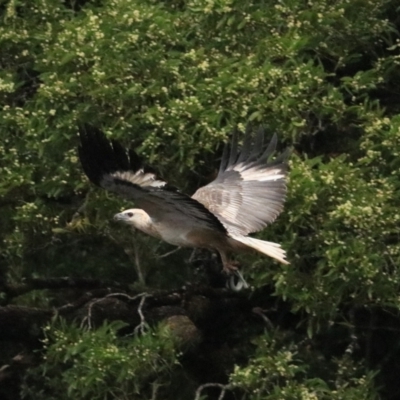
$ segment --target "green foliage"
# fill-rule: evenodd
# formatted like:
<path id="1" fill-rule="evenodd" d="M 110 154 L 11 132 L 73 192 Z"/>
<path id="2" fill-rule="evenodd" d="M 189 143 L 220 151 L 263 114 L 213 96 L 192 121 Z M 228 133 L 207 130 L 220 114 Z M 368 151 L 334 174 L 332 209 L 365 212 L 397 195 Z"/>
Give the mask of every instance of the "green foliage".
<path id="1" fill-rule="evenodd" d="M 244 367 L 237 367 L 231 376 L 231 382 L 234 387 L 243 389 L 246 394 L 244 399 L 253 400 L 259 399 L 268 400 L 284 399 L 289 400 L 325 400 L 332 399 L 343 400 L 376 399 L 376 393 L 373 387 L 373 374 L 367 374 L 346 355 L 339 359 L 329 362 L 320 355 L 311 356 L 310 349 L 301 344 L 296 345 L 292 344 L 285 345 L 285 338 L 278 334 L 266 334 L 256 340 L 257 350 L 253 360 Z"/>
<path id="2" fill-rule="evenodd" d="M 0 192 L 6 202 L 1 211 L 5 221 L 2 240 L 7 248 L 6 257 L 15 272 L 32 269 L 31 256 L 38 248 L 65 247 L 72 237 L 58 237 L 81 203 L 80 196 L 87 185 L 82 175 L 76 153 L 76 128 L 78 122 L 94 122 L 116 137 L 134 140 L 140 151 L 175 183 L 187 186 L 184 171 L 196 165 L 200 169 L 205 151 L 213 151 L 236 122 L 242 126 L 247 119 L 257 123 L 265 121 L 285 138 L 294 142 L 311 140 L 317 131 L 326 131 L 324 154 L 351 151 L 363 132 L 359 145 L 366 153 L 362 155 L 351 154 L 345 173 L 355 177 L 366 173 L 368 158 L 373 146 L 380 145 L 389 130 L 396 136 L 398 123 L 376 105 L 375 91 L 382 90 L 396 80 L 398 42 L 392 39 L 393 28 L 383 14 L 392 4 L 386 0 L 357 3 L 345 1 L 329 2 L 276 2 L 193 1 L 163 5 L 150 1 L 116 0 L 103 2 L 101 6 L 89 3 L 77 12 L 56 1 L 32 1 L 29 15 L 13 1 L 9 2 L 3 17 L 5 24 L 1 29 L 2 59 L 1 92 L 6 106 L 0 116 L 0 127 L 6 138 L 0 150 L 3 172 Z M 110 215 L 118 206 L 105 195 L 96 193 L 86 204 L 85 214 L 90 216 L 67 228 L 108 238 Z M 302 196 L 310 189 L 319 200 L 329 181 L 319 181 L 311 188 L 301 175 L 306 173 L 300 162 L 292 163 L 291 184 L 288 212 L 300 218 L 305 209 L 315 206 L 315 199 Z M 305 259 L 300 239 L 295 245 L 293 238 L 299 236 L 300 228 L 292 220 L 285 246 L 293 250 L 291 259 Z M 313 246 L 313 253 L 321 243 L 319 253 L 326 254 L 330 243 L 338 243 L 333 220 L 323 236 Z M 382 199 L 370 211 L 381 209 L 385 215 L 391 214 L 381 206 L 393 191 L 393 175 L 390 183 L 383 186 Z M 332 179 L 337 175 L 337 162 L 324 159 L 320 165 Z M 368 199 L 360 195 L 352 200 L 355 206 L 347 213 L 361 212 Z M 54 271 L 66 273 L 63 261 L 55 259 Z M 344 181 L 339 181 L 336 188 L 338 192 L 348 191 Z M 329 257 L 341 257 L 340 250 L 332 246 Z M 337 199 L 341 214 L 348 199 Z M 322 219 L 329 220 L 332 212 L 325 208 Z M 46 252 L 37 264 L 46 264 Z M 349 242 L 347 249 L 363 245 Z M 180 172 L 182 179 L 174 179 Z"/>
<path id="3" fill-rule="evenodd" d="M 285 267 L 263 257 L 245 257 L 243 271 L 254 286 L 274 285 L 276 298 L 287 300 L 310 338 L 336 324 L 353 325 L 343 309 L 400 310 L 399 180 L 400 156 L 399 55 L 400 43 L 396 26 L 397 1 L 391 0 L 336 1 L 262 0 L 176 0 L 172 1 L 134 0 L 73 1 L 32 0 L 26 8 L 22 1 L 3 1 L 0 30 L 0 136 L 0 179 L 1 259 L 8 267 L 4 274 L 10 283 L 20 282 L 27 276 L 84 276 L 133 282 L 136 277 L 131 231 L 112 224 L 112 215 L 128 204 L 92 187 L 84 177 L 77 156 L 77 124 L 90 122 L 126 144 L 133 143 L 148 162 L 154 164 L 166 179 L 188 191 L 213 174 L 222 142 L 235 124 L 243 128 L 246 122 L 263 123 L 279 134 L 280 141 L 295 148 L 290 163 L 289 192 L 284 214 L 260 236 L 283 244 L 292 263 Z M 270 337 L 256 342 L 257 353 L 247 365 L 236 369 L 231 381 L 258 398 L 316 398 L 369 398 L 371 377 L 350 368 L 345 376 L 351 384 L 346 388 L 309 372 L 308 361 L 293 347 L 281 348 Z M 101 362 L 112 356 L 113 366 L 107 373 L 107 383 L 136 368 L 139 359 L 129 343 L 122 346 L 113 328 L 104 327 L 98 333 L 65 327 L 52 336 L 46 350 L 50 376 L 46 383 L 61 396 L 67 396 L 67 388 L 90 398 L 101 398 L 106 388 L 96 380 L 104 372 L 91 370 L 90 339 Z M 171 249 L 150 239 L 136 240 L 146 284 L 156 287 L 170 287 L 185 282 L 190 273 L 182 260 L 188 255 L 162 260 L 153 257 Z M 20 300 L 22 304 L 47 304 L 40 293 Z M 167 370 L 156 356 L 154 369 L 145 363 L 144 374 Z M 354 361 L 344 356 L 337 359 L 335 374 Z M 273 370 L 264 387 L 256 377 L 259 371 Z M 136 393 L 140 379 L 128 382 L 127 393 Z M 147 339 L 134 338 L 134 345 L 152 348 Z M 122 348 L 132 355 L 132 364 L 123 358 Z M 165 350 L 166 365 L 173 363 L 172 353 Z M 89 379 L 92 393 L 83 392 Z M 56 373 L 66 371 L 65 379 Z"/>
<path id="4" fill-rule="evenodd" d="M 400 285 L 398 270 L 400 255 L 398 236 L 399 215 L 398 211 L 399 197 L 399 180 L 395 172 L 398 160 L 400 128 L 398 116 L 390 121 L 388 117 L 373 120 L 374 127 L 367 128 L 360 142 L 360 151 L 353 157 L 343 154 L 324 160 L 320 157 L 302 160 L 294 156 L 291 161 L 290 190 L 288 206 L 282 222 L 288 242 L 289 254 L 292 254 L 293 265 L 273 268 L 264 273 L 265 281 L 275 279 L 277 294 L 293 301 L 298 309 L 303 308 L 316 318 L 333 318 L 344 304 L 355 306 L 377 305 L 399 307 L 398 289 Z M 376 133 L 381 128 L 381 135 Z"/>
<path id="5" fill-rule="evenodd" d="M 130 336 L 123 338 L 119 338 L 117 332 L 126 325 L 120 322 L 106 323 L 100 328 L 93 331 L 59 322 L 45 328 L 46 337 L 44 341 L 44 363 L 35 369 L 31 369 L 23 386 L 22 394 L 24 398 L 37 399 L 47 399 L 51 398 L 64 399 L 102 399 L 110 397 L 118 399 L 140 399 L 148 392 L 150 397 L 153 390 L 165 383 L 177 363 L 174 338 L 164 326 L 150 333 L 142 336 Z"/>

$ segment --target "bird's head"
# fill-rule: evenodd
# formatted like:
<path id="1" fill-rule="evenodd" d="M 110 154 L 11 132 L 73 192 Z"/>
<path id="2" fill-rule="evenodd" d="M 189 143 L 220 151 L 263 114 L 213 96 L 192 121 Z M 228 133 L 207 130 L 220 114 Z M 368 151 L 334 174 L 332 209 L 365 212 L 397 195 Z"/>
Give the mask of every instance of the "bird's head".
<path id="1" fill-rule="evenodd" d="M 119 221 L 130 225 L 135 227 L 139 229 L 147 223 L 148 223 L 149 217 L 147 213 L 143 210 L 139 209 L 127 209 L 129 210 L 124 210 L 124 211 L 113 216 L 115 221 Z"/>

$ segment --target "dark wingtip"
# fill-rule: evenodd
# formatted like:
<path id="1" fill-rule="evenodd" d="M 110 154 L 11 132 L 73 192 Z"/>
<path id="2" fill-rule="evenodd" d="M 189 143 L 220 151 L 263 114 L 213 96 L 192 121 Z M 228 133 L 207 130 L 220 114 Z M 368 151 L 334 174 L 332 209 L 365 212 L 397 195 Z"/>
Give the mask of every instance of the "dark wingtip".
<path id="1" fill-rule="evenodd" d="M 101 130 L 90 125 L 84 124 L 79 126 L 80 145 L 78 148 L 78 153 L 84 172 L 94 184 L 99 185 L 104 175 L 113 173 L 117 171 L 126 171 L 139 164 L 139 157 L 132 151 L 130 157 L 118 141 L 114 140 L 109 141 Z"/>
<path id="2" fill-rule="evenodd" d="M 275 132 L 269 143 L 267 147 L 263 153 L 257 161 L 260 163 L 267 162 L 268 160 L 274 152 L 275 152 L 278 140 L 277 134 Z"/>
<path id="3" fill-rule="evenodd" d="M 246 125 L 246 127 L 244 141 L 242 146 L 240 152 L 239 156 L 237 160 L 237 163 L 244 162 L 247 160 L 251 152 L 252 142 L 252 126 L 250 122 Z"/>
<path id="4" fill-rule="evenodd" d="M 130 168 L 132 171 L 136 171 L 143 167 L 142 161 L 135 151 L 131 148 L 130 148 L 128 152 L 129 156 Z"/>
<path id="5" fill-rule="evenodd" d="M 80 145 L 78 148 L 78 153 L 81 164 L 84 171 L 90 181 L 97 185 L 100 185 L 100 181 L 103 174 L 103 170 L 102 165 L 98 156 L 98 151 L 99 135 L 101 135 L 100 131 L 86 124 L 81 124 L 79 128 Z"/>
<path id="6" fill-rule="evenodd" d="M 248 122 L 243 143 L 240 149 L 238 145 L 237 129 L 233 129 L 231 144 L 226 144 L 224 148 L 223 156 L 221 161 L 219 173 L 223 173 L 229 166 L 236 165 L 240 163 L 245 163 L 248 169 L 253 166 L 260 165 L 267 163 L 271 163 L 271 165 L 286 162 L 290 154 L 290 149 L 285 150 L 282 154 L 278 155 L 276 159 L 271 162 L 270 160 L 271 156 L 275 153 L 278 141 L 278 137 L 275 132 L 267 146 L 264 142 L 265 138 L 265 130 L 263 126 L 260 126 L 255 134 L 253 132 L 252 125 Z"/>
<path id="7" fill-rule="evenodd" d="M 229 165 L 230 155 L 231 151 L 230 153 L 231 146 L 229 140 L 224 144 L 223 152 L 222 155 L 219 169 L 219 173 L 223 173 L 228 167 Z M 234 132 L 237 128 L 235 125 Z"/>
<path id="8" fill-rule="evenodd" d="M 273 161 L 280 163 L 286 163 L 288 160 L 293 150 L 292 146 L 287 148 Z"/>
<path id="9" fill-rule="evenodd" d="M 232 132 L 232 136 L 231 140 L 230 151 L 229 159 L 227 167 L 234 165 L 237 160 L 238 156 L 238 131 L 237 127 L 235 127 Z"/>

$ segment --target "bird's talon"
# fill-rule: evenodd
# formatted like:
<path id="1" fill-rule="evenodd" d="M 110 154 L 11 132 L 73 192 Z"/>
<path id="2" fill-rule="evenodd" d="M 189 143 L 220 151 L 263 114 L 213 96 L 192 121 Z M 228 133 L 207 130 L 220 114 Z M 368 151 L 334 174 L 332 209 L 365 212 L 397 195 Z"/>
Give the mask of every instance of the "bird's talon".
<path id="1" fill-rule="evenodd" d="M 232 261 L 228 264 L 224 264 L 222 272 L 228 275 L 236 274 L 237 270 L 238 272 L 239 263 L 236 261 Z"/>

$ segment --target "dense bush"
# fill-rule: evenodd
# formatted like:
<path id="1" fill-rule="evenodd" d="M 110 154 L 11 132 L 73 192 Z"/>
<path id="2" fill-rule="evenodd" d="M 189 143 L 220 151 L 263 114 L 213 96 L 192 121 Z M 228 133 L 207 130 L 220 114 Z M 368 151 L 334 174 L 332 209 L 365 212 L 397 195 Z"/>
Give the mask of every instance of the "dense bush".
<path id="1" fill-rule="evenodd" d="M 189 1 L 114 0 L 82 1 L 33 0 L 26 4 L 11 0 L 0 3 L 2 24 L 0 28 L 1 171 L 0 194 L 2 281 L 8 284 L 21 282 L 25 277 L 76 276 L 135 281 L 134 260 L 129 257 L 133 246 L 140 256 L 144 284 L 154 288 L 177 287 L 193 276 L 191 267 L 177 258 L 157 260 L 154 255 L 171 250 L 169 246 L 138 235 L 132 244 L 131 231 L 111 224 L 111 216 L 126 203 L 92 187 L 83 175 L 77 156 L 77 128 L 79 123 L 91 123 L 125 144 L 130 144 L 169 181 L 188 192 L 207 182 L 216 168 L 221 145 L 234 125 L 243 128 L 248 121 L 278 133 L 282 146 L 294 146 L 290 163 L 289 192 L 283 215 L 259 237 L 282 243 L 292 264 L 284 266 L 259 256 L 243 260 L 243 271 L 254 288 L 272 285 L 277 299 L 287 301 L 298 322 L 291 327 L 279 327 L 277 333 L 253 337 L 243 330 L 241 342 L 255 340 L 245 361 L 241 361 L 229 379 L 249 399 L 372 398 L 379 386 L 384 394 L 390 391 L 384 374 L 378 374 L 373 384 L 373 371 L 395 371 L 394 353 L 398 355 L 398 323 L 383 316 L 398 315 L 400 304 L 399 185 L 400 151 L 399 50 L 397 2 L 388 0 L 286 1 L 193 0 Z M 22 304 L 53 304 L 47 291 L 16 301 Z M 383 335 L 395 347 L 371 351 L 372 342 Z M 307 359 L 303 340 L 314 340 Z M 358 337 L 359 351 L 346 351 L 354 345 L 354 334 Z M 56 368 L 59 361 L 53 357 L 44 368 Z M 285 330 L 298 330 L 288 343 Z M 317 368 L 318 356 L 330 361 Z M 328 339 L 332 350 L 321 350 Z M 266 378 L 263 384 L 256 378 L 261 372 Z M 61 336 L 51 336 L 57 344 Z"/>
<path id="2" fill-rule="evenodd" d="M 27 375 L 27 379 L 23 386 L 23 394 L 29 398 L 42 399 L 48 399 L 48 390 L 59 399 L 77 398 L 82 399 L 103 399 L 110 395 L 114 398 L 122 398 L 131 399 L 148 396 L 168 378 L 176 362 L 177 353 L 172 336 L 164 329 L 160 328 L 158 332 L 162 340 L 154 340 L 155 333 L 150 333 L 141 337 L 118 340 L 117 331 L 125 324 L 117 323 L 104 325 L 95 331 L 82 330 L 76 327 L 63 324 L 46 328 L 49 333 L 44 340 L 46 353 L 46 361 L 36 370 Z M 44 382 L 42 376 L 46 377 Z"/>

